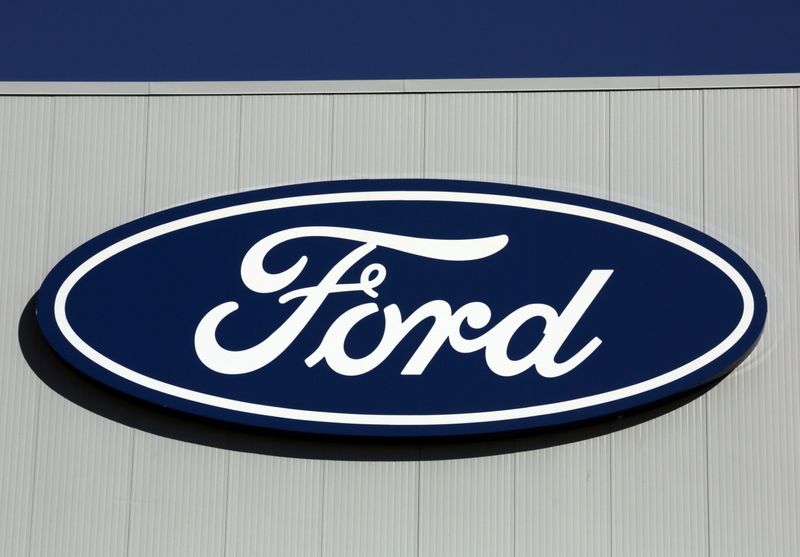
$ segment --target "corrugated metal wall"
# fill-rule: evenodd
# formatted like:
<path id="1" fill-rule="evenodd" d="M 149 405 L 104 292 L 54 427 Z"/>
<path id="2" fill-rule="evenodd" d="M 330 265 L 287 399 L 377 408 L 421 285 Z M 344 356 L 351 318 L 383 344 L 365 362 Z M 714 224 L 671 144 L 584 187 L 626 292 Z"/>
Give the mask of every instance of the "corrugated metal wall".
<path id="1" fill-rule="evenodd" d="M 396 555 L 443 556 L 581 555 L 602 556 L 702 556 L 800 555 L 800 257 L 799 98 L 797 89 L 674 91 L 161 97 L 0 97 L 0 332 L 0 554 L 11 556 Z M 137 406 L 119 403 L 130 419 L 113 420 L 80 406 L 42 382 L 29 366 L 20 347 L 20 317 L 47 270 L 72 248 L 111 226 L 185 201 L 257 187 L 334 178 L 415 176 L 492 180 L 584 193 L 649 209 L 707 231 L 745 257 L 763 280 L 771 303 L 767 326 L 758 348 L 735 372 L 707 394 L 667 414 L 626 429 L 543 448 L 515 439 L 463 454 L 449 446 L 427 445 L 386 450 L 328 444 L 310 448 L 309 457 L 284 448 L 296 441 L 271 438 L 266 451 L 243 451 L 223 429 L 220 444 L 182 441 L 137 427 Z"/>

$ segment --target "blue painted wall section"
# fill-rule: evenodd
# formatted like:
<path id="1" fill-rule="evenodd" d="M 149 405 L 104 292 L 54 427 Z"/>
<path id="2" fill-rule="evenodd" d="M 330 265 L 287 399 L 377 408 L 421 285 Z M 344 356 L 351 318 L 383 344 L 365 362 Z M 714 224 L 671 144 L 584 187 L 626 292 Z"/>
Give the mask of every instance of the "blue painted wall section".
<path id="1" fill-rule="evenodd" d="M 73 2 L 3 0 L 0 18 L 0 80 L 91 81 L 408 79 L 419 78 L 475 78 L 770 73 L 800 72 L 800 2 L 772 0 L 742 2 L 704 1 L 644 2 L 636 0 L 591 1 L 587 0 L 543 1 L 408 0 L 401 2 L 376 2 L 372 0 L 328 1 L 178 0 L 127 2 L 96 0 L 77 0 Z"/>

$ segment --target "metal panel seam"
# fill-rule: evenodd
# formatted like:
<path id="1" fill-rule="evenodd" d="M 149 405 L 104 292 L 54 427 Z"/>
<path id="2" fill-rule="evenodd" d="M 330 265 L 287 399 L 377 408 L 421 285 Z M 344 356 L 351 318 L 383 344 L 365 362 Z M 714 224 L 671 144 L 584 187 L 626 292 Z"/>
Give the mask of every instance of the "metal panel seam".
<path id="1" fill-rule="evenodd" d="M 614 536 L 613 527 L 614 522 L 613 471 L 613 459 L 614 447 L 609 438 L 608 445 L 608 502 L 609 506 L 608 519 L 608 533 L 609 557 L 613 556 L 613 540 Z M 607 199 L 611 200 L 612 196 L 611 171 L 612 166 L 611 117 L 611 93 L 606 92 L 606 114 L 606 140 L 607 144 L 606 157 L 606 161 L 607 167 L 606 171 L 607 185 Z"/>
<path id="2" fill-rule="evenodd" d="M 705 475 L 706 521 L 706 534 L 707 538 L 706 548 L 708 557 L 711 557 L 711 530 L 710 526 L 711 522 L 710 510 L 711 500 L 710 496 L 709 467 L 709 400 L 707 396 L 703 396 L 704 433 L 705 457 Z M 700 91 L 701 97 L 701 159 L 702 169 L 701 173 L 702 181 L 702 221 L 703 231 L 706 232 L 707 228 L 706 201 L 706 153 L 705 140 L 706 120 L 705 116 L 706 110 L 706 91 Z"/>
<path id="3" fill-rule="evenodd" d="M 229 522 L 230 484 L 230 480 L 231 468 L 230 463 L 232 456 L 232 451 L 226 449 L 225 476 L 225 498 L 224 521 L 222 547 L 223 557 L 227 557 L 227 546 Z"/>

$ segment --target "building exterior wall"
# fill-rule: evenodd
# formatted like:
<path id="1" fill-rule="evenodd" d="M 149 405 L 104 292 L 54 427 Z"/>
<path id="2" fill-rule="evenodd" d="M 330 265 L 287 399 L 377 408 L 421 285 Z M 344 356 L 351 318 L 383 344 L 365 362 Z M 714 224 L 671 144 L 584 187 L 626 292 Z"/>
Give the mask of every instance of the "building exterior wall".
<path id="1" fill-rule="evenodd" d="M 736 556 L 800 554 L 800 237 L 800 91 L 796 88 L 460 93 L 185 96 L 0 96 L 0 331 L 0 555 L 116 556 L 355 555 L 468 556 L 576 555 L 607 556 Z M 756 270 L 768 294 L 769 312 L 763 338 L 748 359 L 713 389 L 685 405 L 637 425 L 547 444 L 528 437 L 471 443 L 376 446 L 288 438 L 199 424 L 169 435 L 171 419 L 109 394 L 107 413 L 76 403 L 42 380 L 22 347 L 25 310 L 47 271 L 70 250 L 110 227 L 171 206 L 215 195 L 269 186 L 335 179 L 419 177 L 496 181 L 582 193 L 647 209 L 701 229 L 734 249 Z"/>

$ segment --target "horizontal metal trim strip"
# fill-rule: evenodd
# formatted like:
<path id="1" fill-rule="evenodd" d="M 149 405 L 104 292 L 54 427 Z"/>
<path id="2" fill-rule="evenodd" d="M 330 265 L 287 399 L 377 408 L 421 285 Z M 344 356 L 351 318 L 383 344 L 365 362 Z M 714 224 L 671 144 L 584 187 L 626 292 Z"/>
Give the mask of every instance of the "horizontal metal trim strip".
<path id="1" fill-rule="evenodd" d="M 386 80 L 277 81 L 125 82 L 33 82 L 0 81 L 0 95 L 203 95 L 385 93 L 480 92 L 620 90 L 786 87 L 800 86 L 800 73 L 777 74 L 738 74 L 716 75 L 591 77 L 480 79 Z"/>

